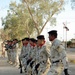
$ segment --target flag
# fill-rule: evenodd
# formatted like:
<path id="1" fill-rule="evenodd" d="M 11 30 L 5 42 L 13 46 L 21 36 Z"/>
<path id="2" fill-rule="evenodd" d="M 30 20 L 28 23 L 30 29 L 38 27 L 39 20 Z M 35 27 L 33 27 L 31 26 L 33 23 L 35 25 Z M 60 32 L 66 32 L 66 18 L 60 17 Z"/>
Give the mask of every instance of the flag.
<path id="1" fill-rule="evenodd" d="M 69 31 L 69 28 L 64 24 L 66 23 L 63 23 L 64 27 L 62 27 L 66 29 L 66 31 Z"/>
<path id="2" fill-rule="evenodd" d="M 63 27 L 67 30 L 65 31 L 69 31 L 69 28 L 66 26 Z"/>

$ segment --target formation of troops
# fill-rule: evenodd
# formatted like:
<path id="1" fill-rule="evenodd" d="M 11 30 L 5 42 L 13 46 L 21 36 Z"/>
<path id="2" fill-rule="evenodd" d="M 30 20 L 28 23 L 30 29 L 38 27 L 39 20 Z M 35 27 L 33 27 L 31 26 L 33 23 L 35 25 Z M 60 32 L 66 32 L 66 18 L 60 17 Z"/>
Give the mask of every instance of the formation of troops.
<path id="1" fill-rule="evenodd" d="M 14 40 L 7 40 L 5 43 L 5 50 L 7 51 L 8 61 L 7 62 L 14 65 L 15 66 L 19 65 L 18 64 L 18 47 L 19 49 L 17 41 L 18 43 L 18 40 L 16 39 L 12 39 Z"/>
<path id="2" fill-rule="evenodd" d="M 47 47 L 47 46 L 44 35 L 41 35 L 37 36 L 37 40 L 33 38 L 31 38 L 25 37 L 25 38 L 21 40 L 22 44 L 22 46 L 20 54 L 18 56 L 18 41 L 17 39 L 13 39 L 13 41 L 8 40 L 6 44 L 6 48 L 8 59 L 8 61 L 10 64 L 19 65 L 20 71 L 21 74 L 22 72 L 22 68 L 25 74 L 26 75 L 62 75 L 62 72 L 64 72 L 64 75 L 69 75 L 68 72 L 68 60 L 66 54 L 66 52 L 64 46 L 63 46 L 61 41 L 57 39 L 57 35 L 58 35 L 56 30 L 53 30 L 48 32 L 49 36 L 49 42 L 50 40 L 52 44 L 51 45 L 49 50 Z"/>

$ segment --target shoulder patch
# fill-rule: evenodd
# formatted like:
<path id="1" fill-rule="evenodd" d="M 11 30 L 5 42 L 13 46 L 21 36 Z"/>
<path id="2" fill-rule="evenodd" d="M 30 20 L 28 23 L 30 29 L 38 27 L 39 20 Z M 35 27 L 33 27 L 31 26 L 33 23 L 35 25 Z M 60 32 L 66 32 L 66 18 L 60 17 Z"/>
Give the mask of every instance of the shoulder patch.
<path id="1" fill-rule="evenodd" d="M 57 48 L 57 51 L 60 52 L 65 49 L 62 45 L 61 43 Z"/>

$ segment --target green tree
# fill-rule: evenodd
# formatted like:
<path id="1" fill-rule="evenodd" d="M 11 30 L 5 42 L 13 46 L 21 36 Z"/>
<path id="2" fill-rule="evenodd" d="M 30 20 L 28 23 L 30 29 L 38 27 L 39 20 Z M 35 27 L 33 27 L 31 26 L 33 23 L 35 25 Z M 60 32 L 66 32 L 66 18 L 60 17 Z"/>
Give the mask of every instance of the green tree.
<path id="1" fill-rule="evenodd" d="M 4 25 L 4 29 L 6 33 L 7 31 L 7 34 L 12 40 L 14 37 L 20 39 L 25 37 L 26 36 L 31 37 L 29 36 L 35 35 L 35 36 L 40 34 L 44 28 L 47 24 L 49 21 L 50 23 L 50 25 L 55 25 L 56 23 L 55 24 L 56 20 L 56 14 L 61 13 L 59 12 L 63 9 L 64 1 L 65 0 L 20 0 L 23 1 L 17 4 L 16 2 L 12 2 L 10 3 L 8 12 L 6 17 L 2 19 L 2 24 Z"/>
<path id="2" fill-rule="evenodd" d="M 58 14 L 62 9 L 64 4 L 64 0 L 21 0 L 26 6 L 29 12 L 31 17 L 34 22 L 34 24 L 36 31 L 38 34 L 39 35 L 42 31 L 48 22 L 50 22 L 50 25 L 55 25 L 56 23 L 55 24 L 56 20 L 56 14 Z"/>
<path id="3" fill-rule="evenodd" d="M 71 47 L 69 46 L 73 43 L 70 41 L 67 42 L 67 47 Z"/>
<path id="4" fill-rule="evenodd" d="M 18 4 L 17 6 L 16 2 L 14 2 L 10 4 L 9 9 L 7 16 L 3 19 L 2 18 L 2 22 L 4 26 L 4 30 L 9 32 L 8 33 L 8 34 L 11 39 L 15 38 L 13 37 L 20 39 L 25 37 L 26 36 L 30 36 L 30 35 L 33 31 L 34 29 L 33 24 L 33 20 L 29 17 L 31 16 L 27 13 L 27 9 L 25 9 L 23 4 Z"/>

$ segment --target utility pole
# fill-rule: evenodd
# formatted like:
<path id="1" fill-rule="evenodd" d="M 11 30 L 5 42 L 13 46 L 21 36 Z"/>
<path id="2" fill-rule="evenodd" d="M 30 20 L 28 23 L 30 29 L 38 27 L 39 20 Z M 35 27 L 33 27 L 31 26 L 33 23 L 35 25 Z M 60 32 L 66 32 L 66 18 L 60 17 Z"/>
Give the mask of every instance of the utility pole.
<path id="1" fill-rule="evenodd" d="M 66 34 L 65 35 L 66 35 L 65 46 L 65 51 L 67 48 L 67 31 L 69 31 L 69 28 L 67 27 L 67 23 L 64 23 L 63 21 L 63 26 L 64 24 L 63 29 L 63 35 L 64 37 L 64 28 L 66 30 Z"/>

